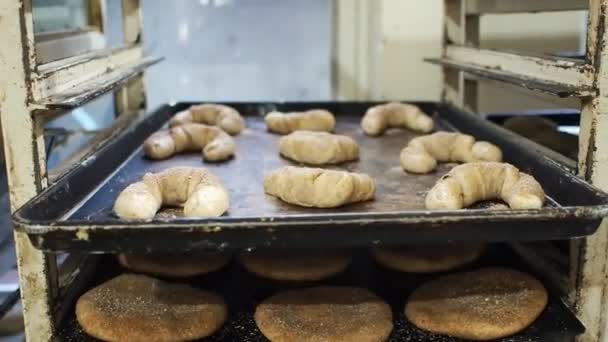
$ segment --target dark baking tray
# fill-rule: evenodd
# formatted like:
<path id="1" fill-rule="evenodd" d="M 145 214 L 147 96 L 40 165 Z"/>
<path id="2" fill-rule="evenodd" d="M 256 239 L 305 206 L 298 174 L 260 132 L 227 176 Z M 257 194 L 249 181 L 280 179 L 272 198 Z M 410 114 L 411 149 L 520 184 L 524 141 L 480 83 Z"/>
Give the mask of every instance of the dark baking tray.
<path id="1" fill-rule="evenodd" d="M 424 243 L 467 240 L 502 241 L 562 239 L 590 235 L 596 230 L 602 217 L 608 214 L 608 197 L 538 151 L 536 146 L 475 115 L 461 112 L 446 106 L 430 103 L 417 103 L 428 113 L 434 113 L 438 129 L 459 130 L 500 145 L 507 160 L 540 180 L 547 194 L 547 206 L 538 210 L 489 210 L 483 207 L 456 211 L 428 211 L 424 209 L 424 194 L 451 166 L 442 164 L 436 172 L 426 175 L 410 175 L 400 169 L 398 156 L 400 151 L 415 134 L 404 130 L 391 130 L 384 136 L 375 138 L 364 136 L 359 126 L 360 119 L 367 109 L 377 103 L 361 102 L 325 102 L 321 103 L 229 103 L 247 117 L 247 130 L 235 137 L 237 144 L 236 158 L 224 163 L 202 163 L 200 153 L 185 154 L 163 161 L 152 161 L 143 157 L 140 147 L 145 138 L 163 126 L 173 114 L 188 107 L 193 103 L 183 103 L 163 106 L 136 125 L 103 146 L 47 189 L 15 213 L 14 218 L 16 229 L 27 233 L 35 246 L 46 250 L 125 251 L 182 251 L 211 248 L 242 248 L 258 246 L 353 246 L 373 243 Z M 326 108 L 337 116 L 337 132 L 352 135 L 361 146 L 361 160 L 338 167 L 370 174 L 377 182 L 376 200 L 334 209 L 308 209 L 289 205 L 264 194 L 262 183 L 264 174 L 277 167 L 292 163 L 280 157 L 277 150 L 278 136 L 267 132 L 262 117 L 271 110 L 294 111 L 311 108 Z M 209 168 L 221 178 L 231 195 L 231 207 L 224 217 L 205 219 L 180 218 L 170 213 L 162 213 L 150 222 L 128 222 L 120 220 L 112 213 L 112 205 L 119 192 L 130 183 L 139 180 L 146 171 L 157 171 L 177 165 L 203 166 Z"/>
<path id="2" fill-rule="evenodd" d="M 353 263 L 343 274 L 324 281 L 313 283 L 295 283 L 275 282 L 255 277 L 242 269 L 235 258 L 229 267 L 213 274 L 198 277 L 185 281 L 194 286 L 215 291 L 223 295 L 229 306 L 229 317 L 227 322 L 216 334 L 201 340 L 206 342 L 233 341 L 247 342 L 268 341 L 257 328 L 253 316 L 257 304 L 273 294 L 286 289 L 322 285 L 355 286 L 368 288 L 389 303 L 393 310 L 394 328 L 389 338 L 390 342 L 402 341 L 419 342 L 425 341 L 446 342 L 463 341 L 459 339 L 424 332 L 408 322 L 403 313 L 404 304 L 410 293 L 420 284 L 442 274 L 420 275 L 408 274 L 391 271 L 377 266 L 364 249 L 356 249 Z M 532 325 L 516 335 L 499 340 L 506 342 L 543 342 L 562 341 L 584 332 L 584 327 L 560 298 L 550 292 L 548 305 L 543 313 Z M 532 273 L 510 249 L 500 244 L 487 248 L 480 260 L 462 269 L 473 269 L 485 266 L 504 266 Z M 75 319 L 73 307 L 70 307 L 67 316 L 58 330 L 58 341 L 66 342 L 87 341 L 85 342 L 99 341 L 85 334 Z M 113 257 L 109 256 L 98 264 L 95 278 L 86 285 L 86 290 L 114 276 L 127 271 L 120 268 Z"/>

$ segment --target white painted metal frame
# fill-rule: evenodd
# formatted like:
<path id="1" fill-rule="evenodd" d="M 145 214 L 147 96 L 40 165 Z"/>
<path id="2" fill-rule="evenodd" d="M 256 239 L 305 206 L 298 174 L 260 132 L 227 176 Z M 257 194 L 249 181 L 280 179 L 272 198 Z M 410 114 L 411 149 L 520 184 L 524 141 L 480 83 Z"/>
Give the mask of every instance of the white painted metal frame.
<path id="1" fill-rule="evenodd" d="M 587 0 L 505 0 L 468 0 L 466 6 L 466 13 L 478 15 L 483 14 L 515 13 L 524 12 L 539 12 L 558 11 L 581 10 L 587 9 L 589 4 Z"/>
<path id="2" fill-rule="evenodd" d="M 490 74 L 492 70 L 508 71 L 511 77 L 525 81 L 530 79 L 584 89 L 591 87 L 592 91 L 575 93 L 581 97 L 583 110 L 581 129 L 579 167 L 581 175 L 608 192 L 608 138 L 599 134 L 608 130 L 608 52 L 605 46 L 608 29 L 606 19 L 608 0 L 589 0 L 590 18 L 589 22 L 587 60 L 586 64 L 479 50 L 479 16 L 485 13 L 504 13 L 526 11 L 579 9 L 584 1 L 518 0 L 445 0 L 445 43 L 444 58 L 452 60 L 453 64 L 445 63 L 443 100 L 467 110 L 476 110 L 478 83 L 465 77 L 463 70 L 472 65 Z M 130 65 L 141 58 L 141 41 L 142 25 L 140 0 L 123 0 L 123 9 L 126 49 L 55 64 L 37 65 L 32 22 L 31 0 L 2 0 L 0 6 L 0 40 L 3 44 L 0 54 L 0 106 L 12 210 L 18 208 L 46 186 L 47 178 L 42 129 L 44 107 L 35 101 L 74 85 L 73 76 L 78 76 L 78 84 L 96 78 L 104 65 Z M 597 234 L 574 245 L 572 256 L 572 284 L 574 305 L 588 330 L 579 341 L 600 341 L 608 338 L 607 320 L 608 294 L 607 270 L 608 224 L 603 224 Z M 33 341 L 51 341 L 54 333 L 54 307 L 57 291 L 56 269 L 53 256 L 34 249 L 25 234 L 15 233 L 27 340 Z M 349 79 L 338 79 L 338 88 L 354 98 L 369 96 L 370 62 L 369 43 L 374 37 L 353 37 L 358 40 L 338 42 L 338 61 L 345 61 L 348 73 L 341 76 L 360 75 L 354 85 L 364 85 L 362 89 L 349 83 Z M 132 79 L 124 88 L 116 92 L 117 107 L 122 114 L 139 111 L 145 103 L 143 82 L 141 76 Z M 358 25 L 373 25 L 364 13 L 377 12 L 365 7 L 378 2 L 339 0 L 338 10 L 355 16 L 344 22 L 338 22 L 338 30 L 352 30 Z M 99 19 L 97 25 L 102 28 L 105 22 Z"/>
<path id="3" fill-rule="evenodd" d="M 332 81 L 334 98 L 345 100 L 363 100 L 380 97 L 379 57 L 379 48 L 374 44 L 378 44 L 381 38 L 380 26 L 380 20 L 382 1 L 356 0 L 335 0 L 333 8 L 333 39 L 332 64 L 333 74 Z"/>
<path id="4" fill-rule="evenodd" d="M 2 45 L 0 52 L 0 106 L 6 163 L 11 201 L 11 211 L 14 211 L 47 186 L 46 157 L 44 147 L 43 126 L 47 108 L 38 101 L 52 95 L 88 83 L 92 84 L 110 69 L 116 70 L 139 63 L 142 59 L 141 36 L 142 23 L 139 0 L 123 0 L 123 18 L 126 48 L 92 53 L 45 64 L 38 65 L 36 55 L 31 0 L 1 0 L 0 5 L 0 41 Z M 15 239 L 20 279 L 20 287 L 24 318 L 26 339 L 30 341 L 50 341 L 54 339 L 58 289 L 55 255 L 44 253 L 34 248 L 26 234 L 15 232 Z M 117 92 L 118 107 L 126 109 L 122 112 L 139 109 L 145 104 L 142 77 L 138 75 Z M 104 0 L 92 0 L 94 25 L 103 30 L 105 21 L 103 17 L 105 10 Z M 134 69 L 136 74 L 142 69 Z"/>
<path id="5" fill-rule="evenodd" d="M 470 94 L 475 92 L 476 86 L 466 84 L 465 72 L 478 77 L 502 81 L 536 90 L 548 91 L 560 96 L 565 94 L 560 92 L 566 89 L 567 95 L 580 97 L 582 108 L 580 135 L 579 170 L 580 175 L 603 190 L 608 191 L 608 137 L 605 133 L 608 129 L 608 52 L 606 45 L 608 34 L 608 23 L 606 19 L 608 8 L 608 0 L 570 0 L 566 1 L 538 0 L 444 0 L 446 12 L 445 19 L 445 41 L 443 58 L 433 61 L 444 66 L 444 87 L 443 100 L 466 110 L 475 106 L 466 100 L 476 98 Z M 582 62 L 535 56 L 523 56 L 511 53 L 485 50 L 476 47 L 479 35 L 479 16 L 488 13 L 505 13 L 575 10 L 589 9 L 586 61 Z M 586 326 L 586 332 L 576 340 L 586 342 L 608 340 L 608 223 L 604 221 L 597 233 L 588 238 L 571 242 L 570 273 L 565 282 L 553 272 L 547 276 L 557 283 L 566 284 L 578 316 Z M 516 246 L 531 260 L 543 260 L 539 255 L 531 255 L 521 246 Z M 550 267 L 545 267 L 541 261 L 536 267 L 551 273 Z"/>

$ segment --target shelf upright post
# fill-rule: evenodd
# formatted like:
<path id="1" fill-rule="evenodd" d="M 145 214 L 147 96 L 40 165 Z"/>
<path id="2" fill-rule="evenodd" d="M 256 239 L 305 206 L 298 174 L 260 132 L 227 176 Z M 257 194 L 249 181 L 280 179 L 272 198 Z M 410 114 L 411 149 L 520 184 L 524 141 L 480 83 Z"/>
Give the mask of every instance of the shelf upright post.
<path id="1" fill-rule="evenodd" d="M 31 79 L 36 66 L 31 0 L 2 0 L 0 4 L 0 41 L 2 45 L 0 52 L 0 105 L 6 164 L 10 194 L 11 213 L 13 212 L 42 190 L 47 184 L 42 118 L 35 113 L 36 109 L 32 104 Z M 14 232 L 20 281 L 20 288 L 24 319 L 26 337 L 28 341 L 51 341 L 53 334 L 52 301 L 57 288 L 54 256 L 35 249 L 25 233 Z"/>
<path id="2" fill-rule="evenodd" d="M 594 69 L 594 83 L 598 95 L 583 98 L 579 138 L 579 175 L 604 191 L 608 191 L 608 127 L 608 48 L 605 43 L 608 38 L 608 24 L 606 16 L 608 9 L 608 0 L 589 0 L 589 18 L 588 23 L 586 60 Z M 576 309 L 578 316 L 586 326 L 586 332 L 576 339 L 581 342 L 602 341 L 608 339 L 608 284 L 607 280 L 608 248 L 608 222 L 604 220 L 597 232 L 592 236 L 580 241 L 573 241 L 571 276 L 575 290 Z"/>
<path id="3" fill-rule="evenodd" d="M 479 24 L 480 22 L 478 14 L 467 14 L 466 9 L 466 0 L 444 0 L 444 8 L 445 14 L 444 25 L 443 54 L 445 57 L 447 45 L 454 44 L 462 46 L 473 46 L 477 47 L 479 44 Z M 454 68 L 443 67 L 443 79 L 444 84 L 442 98 L 445 103 L 449 103 L 470 112 L 476 112 L 478 100 L 477 89 L 477 81 L 465 78 L 464 73 Z"/>
<path id="4" fill-rule="evenodd" d="M 146 106 L 144 82 L 143 73 L 131 78 L 125 85 L 115 92 L 116 111 L 118 115 L 129 114 L 142 113 Z M 142 46 L 143 26 L 143 20 L 140 0 L 122 0 L 122 18 L 124 37 L 124 44 L 127 46 Z M 142 53 L 141 57 L 143 58 L 143 49 L 138 49 Z"/>

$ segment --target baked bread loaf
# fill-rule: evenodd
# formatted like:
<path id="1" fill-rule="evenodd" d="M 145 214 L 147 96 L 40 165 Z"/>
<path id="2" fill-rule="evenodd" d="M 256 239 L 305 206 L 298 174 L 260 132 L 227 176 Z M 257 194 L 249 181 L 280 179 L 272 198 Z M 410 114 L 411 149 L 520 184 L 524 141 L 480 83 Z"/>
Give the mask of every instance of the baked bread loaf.
<path id="1" fill-rule="evenodd" d="M 87 334 L 105 341 L 158 342 L 195 340 L 211 335 L 223 325 L 227 317 L 227 307 L 223 299 L 217 294 L 181 284 L 170 283 L 141 275 L 123 274 L 104 283 L 88 291 L 79 298 L 76 304 L 76 317 L 79 324 Z"/>
<path id="2" fill-rule="evenodd" d="M 185 277 L 191 277 L 216 271 L 224 267 L 230 260 L 226 254 L 218 252 L 192 254 L 188 253 L 184 254 L 120 254 L 118 257 L 119 262 L 122 266 L 135 272 L 161 276 L 178 278 Z"/>
<path id="3" fill-rule="evenodd" d="M 392 312 L 390 306 L 377 296 L 365 289 L 352 287 L 316 287 L 306 289 L 292 290 L 279 293 L 263 301 L 256 309 L 254 317 L 257 325 L 266 338 L 273 342 L 316 342 L 321 341 L 344 342 L 369 342 L 386 341 L 393 328 Z"/>
<path id="4" fill-rule="evenodd" d="M 405 316 L 418 328 L 435 333 L 471 340 L 492 340 L 516 334 L 534 322 L 544 310 L 548 300 L 548 295 L 543 285 L 532 277 L 519 271 L 494 267 L 453 274 L 437 278 L 422 285 L 413 292 L 408 299 L 405 308 Z"/>
<path id="5" fill-rule="evenodd" d="M 343 272 L 349 265 L 352 258 L 350 252 L 343 250 L 295 249 L 258 249 L 250 252 L 245 251 L 241 253 L 241 263 L 247 271 L 265 278 L 282 281 L 318 281 L 335 275 Z"/>
<path id="6" fill-rule="evenodd" d="M 454 269 L 468 264 L 476 260 L 483 253 L 484 246 L 480 244 L 476 245 L 448 245 L 398 246 L 372 247 L 372 255 L 379 264 L 385 267 L 402 272 L 413 273 L 425 273 L 442 272 Z"/>

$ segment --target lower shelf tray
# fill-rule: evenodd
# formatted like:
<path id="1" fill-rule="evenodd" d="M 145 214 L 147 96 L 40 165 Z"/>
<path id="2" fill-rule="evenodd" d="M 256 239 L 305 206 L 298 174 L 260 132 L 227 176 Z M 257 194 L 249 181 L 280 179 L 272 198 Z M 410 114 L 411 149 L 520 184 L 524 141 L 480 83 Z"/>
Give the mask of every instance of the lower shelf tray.
<path id="1" fill-rule="evenodd" d="M 378 267 L 369 257 L 366 250 L 357 249 L 353 263 L 343 274 L 328 280 L 315 283 L 298 284 L 273 282 L 255 277 L 241 268 L 235 260 L 227 268 L 212 274 L 191 279 L 189 283 L 194 286 L 215 291 L 223 295 L 229 306 L 229 318 L 225 325 L 213 335 L 200 341 L 212 342 L 230 341 L 254 342 L 267 340 L 257 328 L 253 318 L 253 313 L 257 304 L 274 293 L 290 288 L 320 285 L 344 285 L 366 287 L 388 302 L 393 310 L 394 326 L 389 341 L 407 341 L 416 342 L 420 341 L 453 342 L 462 340 L 445 336 L 430 334 L 415 327 L 404 318 L 403 309 L 407 297 L 418 285 L 439 275 L 415 275 L 395 272 Z M 518 334 L 501 340 L 507 342 L 548 342 L 573 337 L 584 332 L 584 327 L 559 297 L 550 293 L 548 305 L 545 310 L 533 324 Z M 509 248 L 500 244 L 489 246 L 479 260 L 464 269 L 473 269 L 485 266 L 504 266 L 531 272 Z M 66 342 L 85 341 L 99 341 L 83 333 L 75 318 L 72 308 L 58 332 L 58 340 Z M 99 263 L 95 279 L 90 280 L 90 288 L 114 276 L 124 272 L 112 257 L 108 256 L 108 260 L 103 260 Z"/>

